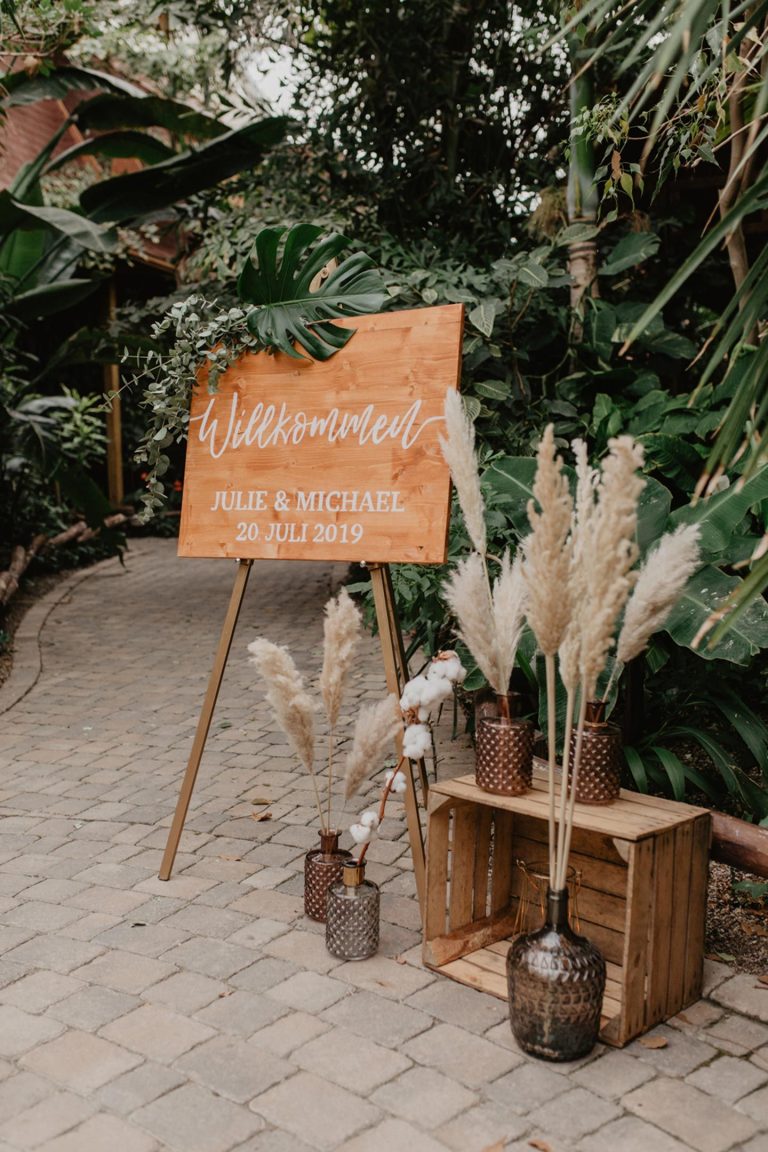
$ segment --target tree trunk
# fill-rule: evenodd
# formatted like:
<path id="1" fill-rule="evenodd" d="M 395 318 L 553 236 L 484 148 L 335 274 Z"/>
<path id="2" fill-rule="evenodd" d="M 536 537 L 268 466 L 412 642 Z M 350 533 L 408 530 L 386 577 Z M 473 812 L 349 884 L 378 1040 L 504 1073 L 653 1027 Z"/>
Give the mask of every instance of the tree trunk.
<path id="1" fill-rule="evenodd" d="M 568 224 L 596 224 L 598 200 L 595 178 L 595 162 L 593 144 L 571 129 L 567 196 Z M 579 343 L 582 338 L 585 296 L 598 296 L 597 269 L 597 245 L 593 239 L 576 243 L 569 247 L 568 268 L 571 279 L 570 298 L 574 314 L 573 341 Z M 572 125 L 583 112 L 593 106 L 595 97 L 593 71 L 585 65 L 590 52 L 574 35 L 568 41 L 571 57 L 571 79 L 569 85 L 570 112 Z"/>

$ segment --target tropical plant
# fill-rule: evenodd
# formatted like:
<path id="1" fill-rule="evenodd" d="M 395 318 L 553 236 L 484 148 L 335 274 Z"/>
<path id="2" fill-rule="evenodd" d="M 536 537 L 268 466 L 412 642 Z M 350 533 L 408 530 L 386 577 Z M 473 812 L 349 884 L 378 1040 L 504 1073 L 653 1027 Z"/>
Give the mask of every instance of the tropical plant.
<path id="1" fill-rule="evenodd" d="M 331 261 L 336 261 L 351 243 L 345 236 L 322 237 L 320 227 L 300 223 L 289 229 L 265 229 L 259 235 L 237 284 L 241 303 L 229 306 L 194 295 L 174 305 L 164 319 L 154 326 L 152 334 L 157 345 L 140 357 L 139 371 L 133 379 L 143 387 L 143 402 L 147 412 L 147 430 L 137 457 L 148 466 L 145 519 L 162 506 L 166 494 L 162 478 L 170 463 L 165 449 L 187 437 L 190 398 L 202 371 L 209 390 L 215 391 L 220 376 L 243 354 L 268 349 L 301 358 L 296 341 L 315 359 L 325 360 L 345 345 L 355 329 L 341 327 L 332 321 L 381 310 L 387 298 L 382 279 L 364 252 L 348 253 L 325 278 L 321 275 Z"/>
<path id="2" fill-rule="evenodd" d="M 725 469 L 737 461 L 747 477 L 763 465 L 768 435 L 768 393 L 765 389 L 767 345 L 761 338 L 768 304 L 768 245 L 748 237 L 768 202 L 768 169 L 765 149 L 768 90 L 765 66 L 768 51 L 763 8 L 743 2 L 733 5 L 717 0 L 669 0 L 660 6 L 652 0 L 633 0 L 619 7 L 614 0 L 589 0 L 566 20 L 562 36 L 578 35 L 592 46 L 585 56 L 584 68 L 604 67 L 612 61 L 621 91 L 587 113 L 582 124 L 583 134 L 606 149 L 605 192 L 614 201 L 620 187 L 631 199 L 645 177 L 654 181 L 656 195 L 668 176 L 710 166 L 720 169 L 717 192 L 703 238 L 632 324 L 624 347 L 630 346 L 723 245 L 733 280 L 733 296 L 716 317 L 700 354 L 708 356 L 699 386 L 722 376 L 733 391 L 698 488 L 712 493 Z M 749 576 L 713 620 L 725 616 L 711 642 L 718 643 L 768 581 L 768 555 L 760 549 Z"/>

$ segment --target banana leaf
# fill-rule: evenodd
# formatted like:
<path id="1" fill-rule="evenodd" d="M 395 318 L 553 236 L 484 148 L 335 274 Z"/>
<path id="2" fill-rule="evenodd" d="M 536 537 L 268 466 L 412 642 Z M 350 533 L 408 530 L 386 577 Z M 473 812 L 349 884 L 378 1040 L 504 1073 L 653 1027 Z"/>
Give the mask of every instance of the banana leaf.
<path id="1" fill-rule="evenodd" d="M 741 582 L 737 577 L 727 575 L 711 565 L 706 565 L 693 576 L 686 586 L 680 599 L 667 620 L 664 629 L 677 644 L 692 649 L 705 659 L 720 659 L 746 666 L 759 650 L 768 646 L 768 603 L 761 599 L 755 600 L 729 629 L 720 642 L 711 647 L 701 644 L 695 648 L 693 643 L 714 611 L 718 611 Z"/>
<path id="2" fill-rule="evenodd" d="M 147 133 L 129 130 L 110 132 L 82 141 L 56 156 L 44 169 L 45 174 L 58 170 L 73 160 L 88 155 L 95 155 L 111 158 L 136 158 L 147 164 L 154 164 L 175 155 L 176 151 Z"/>
<path id="3" fill-rule="evenodd" d="M 72 118 L 82 132 L 106 132 L 114 130 L 160 127 L 177 136 L 211 139 L 224 135 L 228 130 L 225 124 L 178 101 L 151 95 L 132 96 L 123 93 L 105 92 L 81 103 L 72 114 Z"/>
<path id="4" fill-rule="evenodd" d="M 112 222 L 118 223 L 146 216 L 169 206 L 257 164 L 266 151 L 284 138 L 290 121 L 285 117 L 271 117 L 226 133 L 197 149 L 191 149 L 142 171 L 112 178 L 85 189 L 79 200 L 84 213 L 97 223 Z"/>

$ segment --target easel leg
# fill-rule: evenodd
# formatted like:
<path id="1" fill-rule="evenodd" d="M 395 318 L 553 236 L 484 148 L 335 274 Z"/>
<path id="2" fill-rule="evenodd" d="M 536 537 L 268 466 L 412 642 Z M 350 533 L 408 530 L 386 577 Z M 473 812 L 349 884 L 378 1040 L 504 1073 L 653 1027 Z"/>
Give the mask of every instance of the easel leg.
<path id="1" fill-rule="evenodd" d="M 233 638 L 252 564 L 252 560 L 239 560 L 236 576 L 207 689 L 175 811 L 159 873 L 159 880 L 168 880 L 170 877 L 203 753 Z"/>
<path id="2" fill-rule="evenodd" d="M 400 630 L 396 615 L 393 594 L 388 566 L 371 564 L 370 567 L 375 606 L 381 643 L 388 692 L 395 693 L 399 700 L 408 674 Z M 418 900 L 423 914 L 425 891 L 425 850 L 411 763 L 407 760 L 405 806 Z M 402 755 L 402 732 L 397 737 L 398 753 Z"/>

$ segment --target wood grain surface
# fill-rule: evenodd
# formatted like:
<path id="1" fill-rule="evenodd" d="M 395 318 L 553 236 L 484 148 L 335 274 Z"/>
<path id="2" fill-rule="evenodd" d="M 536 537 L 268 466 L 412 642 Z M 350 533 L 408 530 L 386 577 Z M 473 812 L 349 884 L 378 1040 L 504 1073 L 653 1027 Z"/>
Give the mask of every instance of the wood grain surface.
<path id="1" fill-rule="evenodd" d="M 181 556 L 441 563 L 445 560 L 450 498 L 450 475 L 439 448 L 446 390 L 458 387 L 463 325 L 463 306 L 450 305 L 367 316 L 338 322 L 357 331 L 346 347 L 325 363 L 264 353 L 243 356 L 220 380 L 217 392 L 211 395 L 202 376 L 192 401 L 178 551 Z"/>

